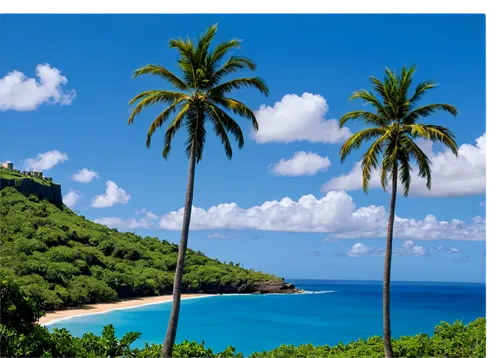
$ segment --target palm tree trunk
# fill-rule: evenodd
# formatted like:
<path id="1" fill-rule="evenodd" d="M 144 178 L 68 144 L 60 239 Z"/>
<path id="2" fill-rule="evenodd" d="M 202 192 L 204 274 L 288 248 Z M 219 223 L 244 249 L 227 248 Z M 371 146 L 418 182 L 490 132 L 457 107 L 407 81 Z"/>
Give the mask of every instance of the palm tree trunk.
<path id="1" fill-rule="evenodd" d="M 176 269 L 173 288 L 172 308 L 168 327 L 162 349 L 162 358 L 171 358 L 173 352 L 180 310 L 180 304 L 182 285 L 182 278 L 187 247 L 193 197 L 194 188 L 195 166 L 194 144 L 191 150 L 187 184 L 186 195 L 184 210 L 183 224 L 182 228 Z"/>
<path id="2" fill-rule="evenodd" d="M 386 248 L 384 268 L 383 287 L 383 320 L 384 342 L 385 357 L 393 357 L 393 353 L 391 339 L 390 316 L 390 281 L 391 271 L 392 253 L 393 233 L 397 192 L 398 176 L 398 166 L 396 162 L 393 166 L 392 175 L 392 190 L 388 223 L 388 227 L 386 243 Z"/>

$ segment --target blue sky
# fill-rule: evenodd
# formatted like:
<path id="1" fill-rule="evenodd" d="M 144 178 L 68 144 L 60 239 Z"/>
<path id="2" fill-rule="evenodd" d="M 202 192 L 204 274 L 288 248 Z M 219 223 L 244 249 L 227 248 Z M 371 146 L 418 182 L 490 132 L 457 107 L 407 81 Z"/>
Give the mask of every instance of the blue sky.
<path id="1" fill-rule="evenodd" d="M 418 65 L 414 81 L 433 80 L 440 85 L 422 101 L 428 103 L 442 102 L 457 105 L 460 115 L 456 118 L 440 113 L 429 120 L 453 129 L 461 152 L 456 160 L 443 147 L 421 143 L 433 161 L 433 191 L 427 192 L 415 176 L 410 198 L 398 197 L 393 279 L 398 280 L 485 281 L 485 17 L 481 15 L 78 15 L 66 16 L 2 15 L 0 51 L 0 161 L 11 160 L 15 166 L 38 168 L 61 184 L 68 204 L 85 216 L 124 230 L 178 242 L 180 211 L 184 201 L 187 170 L 183 132 L 176 138 L 168 162 L 161 157 L 163 137 L 158 132 L 149 151 L 144 144 L 149 123 L 162 110 L 159 106 L 143 111 L 132 126 L 126 125 L 130 111 L 127 102 L 141 91 L 165 87 L 161 80 L 147 77 L 131 79 L 133 69 L 155 62 L 175 71 L 176 53 L 166 47 L 168 39 L 189 36 L 195 38 L 214 22 L 220 22 L 216 42 L 241 37 L 242 46 L 238 53 L 252 58 L 258 64 L 257 75 L 263 77 L 271 90 L 269 98 L 247 89 L 233 95 L 254 109 L 262 129 L 255 137 L 246 121 L 239 121 L 246 135 L 246 146 L 228 161 L 218 138 L 209 133 L 203 160 L 197 168 L 194 201 L 195 208 L 189 246 L 218 258 L 291 278 L 360 279 L 378 280 L 382 275 L 385 221 L 389 199 L 374 179 L 368 196 L 360 190 L 356 165 L 363 151 L 356 152 L 341 165 L 337 151 L 348 133 L 339 131 L 334 120 L 363 104 L 347 100 L 354 90 L 369 87 L 368 76 L 382 77 L 385 66 L 398 69 L 404 65 Z M 348 124 L 350 133 L 360 129 L 362 125 Z M 84 168 L 90 170 L 70 178 Z"/>

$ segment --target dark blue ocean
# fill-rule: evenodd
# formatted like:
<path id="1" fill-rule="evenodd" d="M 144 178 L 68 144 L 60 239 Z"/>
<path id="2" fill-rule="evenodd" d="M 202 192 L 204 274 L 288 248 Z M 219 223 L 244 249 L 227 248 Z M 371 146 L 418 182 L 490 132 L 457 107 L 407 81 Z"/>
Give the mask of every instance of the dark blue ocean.
<path id="1" fill-rule="evenodd" d="M 357 281 L 289 280 L 309 293 L 290 295 L 273 294 L 267 295 L 225 295 L 182 301 L 177 341 L 190 340 L 205 341 L 206 346 L 218 351 L 232 345 L 245 354 L 274 348 L 282 344 L 297 344 L 311 343 L 315 345 L 336 344 L 340 341 L 345 343 L 361 338 L 382 334 L 382 282 Z M 486 299 L 485 284 L 471 283 L 393 282 L 391 300 L 392 332 L 394 337 L 424 333 L 432 334 L 434 327 L 442 321 L 461 320 L 465 323 L 486 315 Z M 79 336 L 88 331 L 99 334 L 105 324 L 113 324 L 119 336 L 131 331 L 141 332 L 142 336 L 134 346 L 143 346 L 145 342 L 162 343 L 167 326 L 171 304 L 163 303 L 148 306 L 74 318 L 51 325 L 48 328 L 68 328 L 72 334 Z"/>

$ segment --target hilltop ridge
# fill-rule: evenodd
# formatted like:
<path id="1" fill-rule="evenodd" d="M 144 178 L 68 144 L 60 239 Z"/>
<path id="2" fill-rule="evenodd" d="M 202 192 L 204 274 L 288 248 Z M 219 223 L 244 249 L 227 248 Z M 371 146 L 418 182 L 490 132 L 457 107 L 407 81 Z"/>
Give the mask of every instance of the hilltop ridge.
<path id="1" fill-rule="evenodd" d="M 62 199 L 61 186 L 58 184 L 52 182 L 52 178 L 45 177 L 39 172 L 30 172 L 38 174 L 32 175 L 27 172 L 23 172 L 18 170 L 6 168 L 0 168 L 0 190 L 6 187 L 12 187 L 22 194 L 28 197 L 33 194 L 37 196 L 40 200 L 46 200 L 51 203 L 59 206 L 63 205 Z"/>
<path id="2" fill-rule="evenodd" d="M 122 298 L 152 296 L 171 293 L 177 259 L 178 245 L 153 237 L 142 237 L 130 232 L 123 233 L 94 222 L 76 214 L 63 204 L 51 203 L 45 192 L 29 192 L 30 188 L 54 188 L 54 184 L 39 183 L 33 178 L 31 186 L 7 185 L 0 190 L 0 254 L 2 258 L 1 273 L 14 277 L 20 285 L 24 294 L 35 299 L 44 310 L 48 310 L 91 303 L 107 302 Z M 188 249 L 182 290 L 186 293 L 293 293 L 298 291 L 294 286 L 285 282 L 283 278 L 250 269 L 241 268 L 239 264 L 229 264 L 207 257 L 201 252 Z M 21 178 L 5 178 L 2 173 L 2 182 L 15 181 Z M 20 179 L 27 182 L 27 178 Z"/>

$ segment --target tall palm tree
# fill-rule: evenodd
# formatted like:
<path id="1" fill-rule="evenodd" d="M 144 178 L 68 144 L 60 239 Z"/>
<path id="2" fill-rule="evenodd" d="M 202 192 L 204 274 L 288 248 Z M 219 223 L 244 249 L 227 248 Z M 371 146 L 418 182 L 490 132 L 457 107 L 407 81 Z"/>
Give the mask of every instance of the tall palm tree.
<path id="1" fill-rule="evenodd" d="M 362 99 L 365 103 L 373 107 L 373 112 L 361 110 L 353 111 L 344 115 L 340 120 L 340 127 L 344 126 L 349 120 L 362 120 L 371 127 L 362 130 L 348 138 L 341 148 L 340 153 L 342 163 L 352 150 L 357 149 L 364 143 L 374 139 L 362 159 L 362 178 L 363 190 L 367 193 L 372 171 L 380 167 L 380 177 L 382 187 L 385 191 L 388 185 L 388 177 L 391 177 L 391 196 L 386 245 L 383 282 L 383 317 L 384 347 L 386 357 L 392 357 L 392 353 L 390 322 L 390 283 L 392 252 L 393 233 L 398 180 L 398 175 L 404 190 L 404 197 L 408 196 L 410 188 L 412 170 L 411 165 L 412 160 L 417 163 L 419 176 L 425 179 L 427 188 L 431 190 L 431 175 L 430 160 L 413 139 L 424 139 L 443 143 L 457 156 L 457 148 L 453 133 L 447 128 L 436 125 L 418 123 L 422 118 L 426 118 L 438 111 L 444 111 L 456 116 L 458 113 L 456 108 L 448 104 L 430 104 L 417 107 L 417 104 L 425 93 L 437 86 L 428 80 L 417 85 L 414 92 L 410 93 L 413 75 L 416 69 L 414 66 L 408 69 L 404 66 L 399 76 L 389 69 L 385 70 L 384 82 L 372 76 L 370 80 L 373 91 L 362 90 L 354 92 L 350 99 Z M 382 157 L 382 162 L 379 166 L 379 157 Z"/>
<path id="2" fill-rule="evenodd" d="M 146 144 L 149 149 L 152 136 L 157 129 L 161 127 L 168 118 L 172 118 L 165 132 L 163 154 L 166 159 L 171 149 L 172 139 L 181 127 L 186 127 L 188 136 L 185 151 L 189 159 L 188 177 L 183 221 L 174 283 L 172 308 L 168 327 L 162 350 L 162 357 L 171 357 L 179 318 L 182 278 L 187 245 L 193 198 L 195 171 L 196 164 L 201 160 L 206 138 L 206 125 L 210 122 L 216 135 L 220 138 L 227 157 L 232 158 L 232 148 L 228 134 L 233 135 L 240 150 L 244 144 L 243 132 L 229 112 L 250 120 L 254 129 L 258 130 L 258 123 L 252 110 L 243 103 L 227 96 L 234 90 L 247 87 L 256 89 L 268 97 L 269 89 L 260 77 L 246 77 L 222 81 L 229 75 L 243 69 L 254 71 L 257 65 L 250 59 L 240 56 L 230 56 L 223 61 L 229 51 L 239 47 L 241 40 L 235 39 L 221 43 L 211 49 L 212 42 L 216 34 L 217 23 L 202 34 L 195 45 L 190 39 L 173 39 L 169 42 L 170 48 L 177 49 L 179 56 L 178 62 L 180 77 L 164 67 L 157 65 L 148 65 L 135 71 L 133 78 L 145 74 L 157 76 L 165 80 L 174 90 L 152 90 L 141 93 L 130 101 L 130 105 L 135 105 L 127 123 L 132 124 L 135 118 L 145 107 L 157 104 L 164 104 L 165 108 L 152 123 L 147 134 Z"/>

